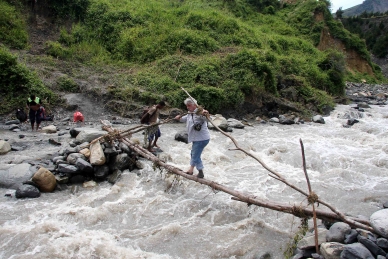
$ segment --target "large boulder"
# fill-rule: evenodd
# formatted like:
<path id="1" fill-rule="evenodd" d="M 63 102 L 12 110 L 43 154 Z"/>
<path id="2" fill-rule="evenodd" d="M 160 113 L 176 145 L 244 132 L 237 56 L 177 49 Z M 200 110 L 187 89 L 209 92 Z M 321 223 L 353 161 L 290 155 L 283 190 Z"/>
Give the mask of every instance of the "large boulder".
<path id="1" fill-rule="evenodd" d="M 90 150 L 91 154 L 89 159 L 91 165 L 101 165 L 105 164 L 106 160 L 103 150 L 99 141 L 96 142 L 91 144 L 90 145 Z"/>
<path id="2" fill-rule="evenodd" d="M 5 188 L 13 189 L 17 189 L 23 182 L 30 180 L 34 173 L 29 169 L 31 168 L 30 164 L 24 163 L 20 164 L 16 164 L 18 165 L 10 164 L 0 164 L 0 187 Z"/>
<path id="3" fill-rule="evenodd" d="M 388 238 L 388 209 L 384 209 L 377 211 L 371 215 L 370 219 L 370 223 L 373 228 L 377 233 L 383 237 Z"/>
<path id="4" fill-rule="evenodd" d="M 11 147 L 9 143 L 3 140 L 0 140 L 0 155 L 2 155 L 8 153 L 10 150 L 11 152 Z"/>
<path id="5" fill-rule="evenodd" d="M 55 189 L 56 185 L 56 179 L 53 173 L 52 173 L 47 169 L 43 167 L 42 167 L 33 175 L 32 180 L 39 188 L 40 191 L 43 192 L 51 192 Z"/>
<path id="6" fill-rule="evenodd" d="M 107 132 L 105 131 L 100 130 L 92 128 L 84 128 L 76 137 L 76 142 L 79 143 L 87 142 L 91 142 L 95 139 L 107 134 Z"/>

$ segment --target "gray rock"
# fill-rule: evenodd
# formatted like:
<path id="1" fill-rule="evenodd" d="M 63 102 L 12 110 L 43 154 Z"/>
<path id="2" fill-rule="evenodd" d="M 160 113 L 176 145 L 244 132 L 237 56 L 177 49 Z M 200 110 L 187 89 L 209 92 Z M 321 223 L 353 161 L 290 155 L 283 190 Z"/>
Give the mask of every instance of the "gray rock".
<path id="1" fill-rule="evenodd" d="M 355 229 L 351 229 L 349 233 L 345 234 L 345 237 L 344 244 L 349 244 L 354 243 L 358 241 L 357 239 L 358 233 Z"/>
<path id="2" fill-rule="evenodd" d="M 69 164 L 75 165 L 78 159 L 80 158 L 84 160 L 86 160 L 86 158 L 83 154 L 79 153 L 73 153 L 69 154 L 66 160 Z"/>
<path id="3" fill-rule="evenodd" d="M 314 232 L 310 233 L 309 233 L 298 242 L 297 247 L 300 249 L 304 250 L 310 248 L 314 248 L 315 246 L 315 239 Z M 320 244 L 326 242 L 326 237 L 328 230 L 324 228 L 318 228 L 318 244 Z"/>
<path id="4" fill-rule="evenodd" d="M 131 164 L 135 162 L 136 161 L 132 161 L 132 159 L 125 153 L 121 154 L 120 154 L 112 158 L 112 159 L 109 164 L 109 167 L 111 171 L 113 171 L 117 169 L 119 170 L 123 170 L 129 168 Z"/>
<path id="5" fill-rule="evenodd" d="M 121 170 L 114 170 L 112 174 L 108 176 L 107 180 L 108 180 L 109 183 L 115 184 L 118 180 L 120 177 L 122 173 Z"/>
<path id="6" fill-rule="evenodd" d="M 27 146 L 21 146 L 12 144 L 11 146 L 11 150 L 14 151 L 22 151 L 27 148 L 25 147 Z"/>
<path id="7" fill-rule="evenodd" d="M 320 246 L 320 251 L 322 255 L 323 255 L 325 259 L 336 259 L 340 258 L 340 256 L 344 248 L 344 244 L 339 243 L 335 242 L 325 242 L 327 243 L 322 243 Z"/>
<path id="8" fill-rule="evenodd" d="M 376 243 L 379 247 L 383 249 L 388 250 L 388 240 L 385 238 L 378 238 Z"/>
<path id="9" fill-rule="evenodd" d="M 315 115 L 312 119 L 312 121 L 316 123 L 325 124 L 325 122 L 324 118 L 320 115 Z"/>
<path id="10" fill-rule="evenodd" d="M 11 147 L 9 143 L 3 140 L 0 140 L 0 155 L 7 154 L 10 150 L 11 152 Z"/>
<path id="11" fill-rule="evenodd" d="M 95 139 L 107 134 L 107 132 L 105 131 L 99 130 L 92 128 L 83 128 L 81 132 L 77 135 L 76 140 L 76 142 L 81 143 L 86 142 L 90 142 L 94 140 Z"/>
<path id="12" fill-rule="evenodd" d="M 20 121 L 18 120 L 9 120 L 11 121 L 7 121 L 6 120 L 5 125 L 17 124 L 20 124 Z"/>
<path id="13" fill-rule="evenodd" d="M 350 119 L 347 121 L 347 125 L 351 125 L 349 126 L 355 125 L 353 124 L 360 122 L 356 119 Z"/>
<path id="14" fill-rule="evenodd" d="M 16 198 L 35 198 L 40 197 L 40 193 L 38 188 L 34 186 L 26 184 L 25 185 L 21 185 L 16 191 L 15 194 Z"/>
<path id="15" fill-rule="evenodd" d="M 114 148 L 116 147 L 108 147 L 104 149 L 104 152 L 105 156 L 114 156 L 118 154 L 118 151 Z"/>
<path id="16" fill-rule="evenodd" d="M 188 142 L 188 134 L 185 132 L 179 132 L 181 133 L 176 133 L 174 139 L 178 141 L 183 142 L 187 144 Z"/>
<path id="17" fill-rule="evenodd" d="M 345 237 L 345 235 L 350 233 L 351 229 L 349 225 L 345 223 L 341 222 L 337 222 L 332 225 L 327 233 L 326 238 L 327 241 L 330 242 L 335 242 L 344 243 Z"/>
<path id="18" fill-rule="evenodd" d="M 53 163 L 56 163 L 57 160 L 65 160 L 65 157 L 63 156 L 55 156 L 57 157 L 53 157 L 52 160 Z"/>
<path id="19" fill-rule="evenodd" d="M 367 238 L 364 237 L 359 235 L 358 237 L 358 241 L 366 247 L 372 254 L 376 256 L 379 255 L 384 255 L 384 257 L 386 253 L 381 248 L 377 246 L 377 244 Z"/>
<path id="20" fill-rule="evenodd" d="M 246 126 L 245 125 L 239 121 L 235 119 L 231 118 L 230 117 L 227 121 L 228 126 L 233 128 L 242 129 Z"/>
<path id="21" fill-rule="evenodd" d="M 68 174 L 74 174 L 78 172 L 78 168 L 77 167 L 73 165 L 63 164 L 59 164 L 58 167 L 58 172 Z"/>
<path id="22" fill-rule="evenodd" d="M 377 211 L 371 215 L 370 219 L 370 223 L 374 230 L 380 235 L 385 238 L 388 238 L 388 209 L 384 209 Z"/>
<path id="23" fill-rule="evenodd" d="M 9 130 L 12 131 L 16 130 L 16 129 L 20 130 L 20 129 L 19 125 L 18 125 L 13 124 L 9 126 Z"/>
<path id="24" fill-rule="evenodd" d="M 109 169 L 108 165 L 104 164 L 105 165 L 95 166 L 94 167 L 94 176 L 99 179 L 102 180 L 106 178 L 109 174 Z"/>
<path id="25" fill-rule="evenodd" d="M 16 165 L 12 164 L 4 165 L 0 164 L 0 187 L 5 188 L 13 189 L 17 189 L 22 183 L 23 182 L 28 180 L 33 176 L 34 172 L 31 171 L 31 165 L 26 163 L 21 163 L 23 164 L 18 164 Z"/>
<path id="26" fill-rule="evenodd" d="M 357 106 L 360 108 L 371 108 L 368 104 L 364 103 L 359 103 Z"/>
<path id="27" fill-rule="evenodd" d="M 75 164 L 78 169 L 83 172 L 90 173 L 94 172 L 94 170 L 91 164 L 84 160 L 85 159 L 79 158 L 77 159 Z"/>
<path id="28" fill-rule="evenodd" d="M 344 249 L 341 254 L 341 259 L 375 259 L 374 257 L 368 249 L 363 245 L 359 243 L 355 243 L 353 244 L 345 245 Z"/>
<path id="29" fill-rule="evenodd" d="M 125 153 L 130 154 L 132 153 L 131 149 L 126 144 L 122 142 L 119 143 L 119 148 Z"/>

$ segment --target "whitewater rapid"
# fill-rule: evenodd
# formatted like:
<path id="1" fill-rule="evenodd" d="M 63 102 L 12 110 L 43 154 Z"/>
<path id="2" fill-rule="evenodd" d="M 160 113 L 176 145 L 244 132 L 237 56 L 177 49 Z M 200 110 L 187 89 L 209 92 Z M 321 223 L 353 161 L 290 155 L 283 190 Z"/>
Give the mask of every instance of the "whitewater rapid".
<path id="1" fill-rule="evenodd" d="M 300 220 L 294 216 L 231 200 L 230 195 L 220 192 L 214 192 L 210 187 L 169 174 L 164 170 L 154 169 L 151 162 L 141 159 L 145 166 L 143 170 L 126 171 L 115 185 L 103 182 L 95 188 L 87 189 L 80 187 L 78 192 L 73 195 L 70 188 L 52 193 L 43 193 L 40 198 L 19 200 L 14 197 L 5 197 L 6 189 L 0 189 L 0 258 L 175 258 L 258 258 L 268 253 L 273 258 L 283 258 L 283 251 L 297 229 Z M 382 208 L 382 204 L 388 201 L 388 107 L 375 106 L 360 113 L 349 105 L 338 105 L 325 120 L 326 124 L 308 123 L 295 125 L 263 124 L 256 123 L 243 129 L 235 129 L 231 134 L 244 149 L 248 150 L 289 181 L 308 192 L 307 186 L 303 171 L 300 140 L 304 143 L 307 170 L 313 190 L 322 199 L 348 215 L 369 217 L 372 213 Z M 205 178 L 239 191 L 267 200 L 291 204 L 306 204 L 306 198 L 268 175 L 267 171 L 257 162 L 243 153 L 235 150 L 233 142 L 218 132 L 211 130 L 211 139 L 202 156 L 205 167 Z M 191 145 L 175 141 L 174 136 L 185 129 L 185 124 L 174 123 L 161 126 L 162 136 L 158 142 L 168 163 L 184 170 L 188 168 Z M 349 117 L 356 118 L 359 122 L 348 128 L 344 127 Z M 138 134 L 132 137 L 142 140 L 142 134 Z M 2 161 L 8 161 L 9 155 L 3 157 Z M 321 205 L 318 209 L 326 209 Z"/>

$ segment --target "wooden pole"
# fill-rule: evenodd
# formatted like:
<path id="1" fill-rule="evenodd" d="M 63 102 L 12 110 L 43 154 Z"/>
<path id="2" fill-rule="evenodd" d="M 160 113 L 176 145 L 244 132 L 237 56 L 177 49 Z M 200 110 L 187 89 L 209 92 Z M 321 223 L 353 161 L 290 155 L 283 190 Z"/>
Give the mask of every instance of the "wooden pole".
<path id="1" fill-rule="evenodd" d="M 317 225 L 316 215 L 315 206 L 315 200 L 319 198 L 315 194 L 315 198 L 314 196 L 309 179 L 306 167 L 306 164 L 304 150 L 304 146 L 302 141 L 300 138 L 300 142 L 302 155 L 303 169 L 305 174 L 307 185 L 308 185 L 309 193 L 308 203 L 312 205 L 313 214 L 314 234 L 315 243 L 316 253 L 319 254 L 318 234 Z"/>

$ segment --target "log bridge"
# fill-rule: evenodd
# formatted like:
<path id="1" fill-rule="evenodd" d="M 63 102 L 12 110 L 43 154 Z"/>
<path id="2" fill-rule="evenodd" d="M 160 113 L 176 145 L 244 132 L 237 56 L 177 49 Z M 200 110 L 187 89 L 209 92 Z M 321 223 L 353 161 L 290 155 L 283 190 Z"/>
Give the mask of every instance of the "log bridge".
<path id="1" fill-rule="evenodd" d="M 254 205 L 285 213 L 288 213 L 301 218 L 309 218 L 313 217 L 315 222 L 316 218 L 331 222 L 336 222 L 340 221 L 345 222 L 353 227 L 375 232 L 367 220 L 350 217 L 346 216 L 335 208 L 327 203 L 319 199 L 317 195 L 311 192 L 311 188 L 308 181 L 310 194 L 307 193 L 290 183 L 278 173 L 274 171 L 266 165 L 258 158 L 249 152 L 239 147 L 237 141 L 231 136 L 220 129 L 212 123 L 211 119 L 208 117 L 209 122 L 213 124 L 221 133 L 233 140 L 237 150 L 242 151 L 256 160 L 265 168 L 270 172 L 270 176 L 284 183 L 304 195 L 308 198 L 308 204 L 304 206 L 299 205 L 292 205 L 269 200 L 260 199 L 248 193 L 244 193 L 227 187 L 216 182 L 205 178 L 198 178 L 194 175 L 189 175 L 179 168 L 172 166 L 161 160 L 142 146 L 130 140 L 132 134 L 142 131 L 150 127 L 166 123 L 173 119 L 168 119 L 161 122 L 150 125 L 140 125 L 124 131 L 120 131 L 107 124 L 102 121 L 103 127 L 101 127 L 109 133 L 93 141 L 112 141 L 116 140 L 125 143 L 131 149 L 148 160 L 153 162 L 156 167 L 161 167 L 165 169 L 169 172 L 182 177 L 188 180 L 194 181 L 211 187 L 215 191 L 221 191 L 232 196 L 231 199 L 245 203 L 249 206 Z M 330 210 L 319 210 L 314 208 L 310 209 L 308 205 L 314 205 L 314 203 L 324 204 Z M 303 159 L 304 161 L 303 144 L 301 141 Z M 307 173 L 305 169 L 306 178 Z"/>

